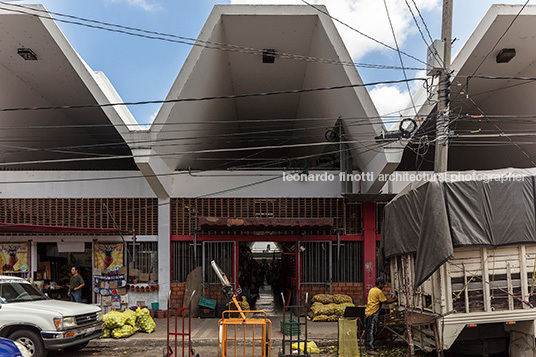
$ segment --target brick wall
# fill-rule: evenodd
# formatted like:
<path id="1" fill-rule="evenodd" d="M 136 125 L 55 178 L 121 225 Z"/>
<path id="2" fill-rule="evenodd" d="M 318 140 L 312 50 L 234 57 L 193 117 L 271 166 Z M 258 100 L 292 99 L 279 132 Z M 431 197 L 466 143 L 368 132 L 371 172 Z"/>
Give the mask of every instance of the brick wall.
<path id="1" fill-rule="evenodd" d="M 364 299 L 363 292 L 363 283 L 332 283 L 332 294 L 342 294 L 349 295 L 353 300 L 354 304 L 361 305 L 366 303 Z M 309 299 L 312 299 L 313 296 L 317 294 L 329 294 L 329 285 L 320 284 L 316 285 L 302 285 L 302 299 L 306 298 L 304 293 L 309 292 Z"/>
<path id="2" fill-rule="evenodd" d="M 170 307 L 175 308 L 180 308 L 184 305 L 183 304 L 185 289 L 185 283 L 180 283 L 174 282 L 172 283 L 171 284 L 171 296 Z"/>
<path id="3" fill-rule="evenodd" d="M 185 283 L 172 282 L 171 285 L 171 297 L 170 306 L 173 308 L 179 308 L 183 306 L 183 303 L 185 291 Z M 210 285 L 205 288 L 205 292 L 204 297 L 217 300 L 219 302 L 228 302 L 221 292 L 222 288 L 220 284 L 216 285 Z"/>

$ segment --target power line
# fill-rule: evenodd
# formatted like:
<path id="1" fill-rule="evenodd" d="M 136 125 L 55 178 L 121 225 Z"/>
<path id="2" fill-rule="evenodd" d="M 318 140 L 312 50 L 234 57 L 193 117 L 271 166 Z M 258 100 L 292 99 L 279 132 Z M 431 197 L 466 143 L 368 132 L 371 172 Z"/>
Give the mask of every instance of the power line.
<path id="1" fill-rule="evenodd" d="M 274 180 L 279 177 L 279 178 L 283 177 L 279 175 L 279 176 L 261 180 L 256 182 L 243 185 L 236 186 L 231 188 L 213 192 L 201 195 L 193 198 L 202 198 L 239 190 L 244 188 L 251 187 Z M 134 211 L 143 210 L 156 207 L 171 205 L 172 201 L 170 200 L 169 202 L 159 203 L 152 205 L 148 205 L 143 207 L 139 207 L 128 209 L 122 209 L 116 210 L 110 213 L 118 213 Z M 75 220 L 92 217 L 97 217 L 102 215 L 106 215 L 109 213 L 104 213 L 94 214 L 75 217 L 71 217 L 67 219 L 58 223 L 65 224 Z M 35 224 L 39 223 L 39 221 L 33 221 L 28 224 Z M 144 175 L 145 176 L 137 176 L 140 178 L 149 177 Z M 48 181 L 51 182 L 59 182 L 57 181 Z"/>
<path id="2" fill-rule="evenodd" d="M 531 81 L 536 81 L 536 77 L 531 77 L 509 76 L 496 76 L 476 75 L 471 75 L 466 77 L 466 82 L 465 86 L 466 98 L 470 97 L 469 96 L 469 81 L 473 78 L 483 79 L 498 80 L 507 80 L 514 79 L 512 80 Z"/>
<path id="3" fill-rule="evenodd" d="M 302 0 L 301 0 L 302 2 L 311 7 L 315 9 L 319 12 L 329 17 L 333 20 L 352 30 L 365 37 L 383 46 L 392 50 L 397 51 L 397 49 L 393 48 L 393 47 L 378 40 L 362 32 L 342 21 L 334 17 L 327 12 L 316 6 L 307 2 L 308 1 Z M 426 65 L 426 62 L 423 61 L 405 52 L 401 51 L 399 52 L 421 63 Z"/>
<path id="4" fill-rule="evenodd" d="M 376 122 L 390 122 L 385 119 L 392 119 L 395 123 L 401 116 L 392 114 L 402 112 L 412 107 L 400 109 L 384 115 L 372 116 L 322 117 L 290 118 L 258 119 L 217 120 L 203 120 L 203 124 L 217 125 L 240 124 L 250 124 L 255 125 L 259 123 L 301 122 L 305 121 L 335 121 L 339 119 L 346 120 L 371 120 L 380 119 Z M 36 130 L 47 129 L 82 128 L 95 128 L 124 127 L 128 128 L 132 126 L 137 127 L 141 124 L 127 123 L 122 122 L 117 124 L 110 123 L 104 124 L 76 124 L 54 125 L 36 125 L 14 126 L 4 126 L 0 127 L 0 131 L 5 130 L 36 129 Z M 199 121 L 193 122 L 174 122 L 154 123 L 150 125 L 155 127 L 162 126 L 199 125 Z M 109 135 L 109 133 L 102 133 L 102 135 Z M 418 117 L 426 117 L 426 115 L 421 115 Z"/>
<path id="5" fill-rule="evenodd" d="M 259 134 L 268 134 L 303 131 L 307 131 L 317 129 L 328 129 L 333 126 L 320 125 L 322 126 L 314 126 L 293 128 L 278 129 L 255 131 L 236 132 L 224 134 L 214 134 L 202 136 L 195 136 L 167 138 L 161 139 L 128 141 L 129 146 L 145 144 L 150 144 L 151 148 L 161 147 L 174 146 L 173 142 L 188 142 L 178 144 L 182 146 L 187 145 L 194 145 L 201 142 L 189 142 L 195 140 L 211 138 L 233 138 L 239 136 L 249 136 Z M 35 151 L 42 150 L 47 151 L 80 149 L 111 147 L 124 146 L 126 143 L 122 141 L 118 142 L 92 144 L 46 148 L 41 149 L 33 147 L 19 147 L 2 144 L 6 140 L 0 140 L 0 147 L 1 146 L 23 149 L 26 151 Z M 361 121 L 349 121 L 344 124 L 348 127 L 369 126 L 375 123 L 363 120 Z M 280 138 L 287 139 L 293 139 L 311 137 L 311 135 L 299 135 L 287 136 L 281 137 L 276 137 L 270 136 L 269 139 L 275 139 Z M 361 137 L 369 137 L 377 134 L 375 131 L 370 131 L 352 135 L 354 139 Z M 11 135 L 9 141 L 20 142 L 20 140 L 14 140 Z M 70 151 L 65 153 L 83 153 L 80 151 Z M 29 142 L 36 143 L 36 139 L 30 139 Z M 261 139 L 252 139 L 244 141 L 258 141 Z M 233 140 L 233 143 L 244 142 L 239 140 Z M 175 131 L 171 130 L 164 132 L 167 134 Z M 94 155 L 94 151 L 87 154 Z M 184 130 L 178 130 L 178 132 L 184 132 Z"/>
<path id="6" fill-rule="evenodd" d="M 183 171 L 176 171 L 169 173 L 161 174 L 145 175 L 141 173 L 138 175 L 130 175 L 110 177 L 84 178 L 71 179 L 43 180 L 19 181 L 0 181 L 0 184 L 28 184 L 51 183 L 83 182 L 115 180 L 130 179 L 141 179 L 153 177 L 164 177 L 169 176 L 190 174 L 200 172 L 207 172 L 212 171 L 224 166 L 229 162 L 205 170 Z M 317 154 L 286 158 L 289 160 L 301 160 L 307 158 L 312 158 L 326 155 L 326 152 Z M 371 146 L 360 153 L 366 153 L 375 149 Z M 390 143 L 381 143 L 376 146 L 383 147 L 393 144 L 389 142 Z M 355 149 L 349 148 L 345 151 L 355 151 Z M 339 153 L 341 150 L 337 150 L 330 153 Z"/>
<path id="7" fill-rule="evenodd" d="M 322 87 L 303 89 L 288 90 L 268 92 L 250 93 L 233 95 L 215 96 L 200 97 L 194 98 L 183 98 L 160 100 L 115 103 L 93 104 L 70 105 L 62 106 L 51 106 L 29 107 L 0 108 L 0 112 L 27 111 L 40 110 L 63 109 L 97 108 L 120 106 L 140 105 L 151 104 L 159 104 L 203 101 L 223 99 L 234 99 L 252 97 L 257 97 L 287 94 L 293 94 L 344 89 L 371 86 L 382 84 L 391 84 L 402 83 L 410 81 L 427 81 L 427 78 L 413 78 L 409 79 L 373 82 L 360 84 L 354 84 L 326 87 Z"/>
<path id="8" fill-rule="evenodd" d="M 55 163 L 77 162 L 86 161 L 101 161 L 106 160 L 129 159 L 137 157 L 146 157 L 157 156 L 162 157 L 169 156 L 195 154 L 216 153 L 222 153 L 235 152 L 270 149 L 281 149 L 305 147 L 309 147 L 322 146 L 328 144 L 327 142 L 317 142 L 315 143 L 292 144 L 277 146 L 278 145 L 248 147 L 228 148 L 212 149 L 208 149 L 167 153 L 153 154 L 131 155 L 125 155 L 105 156 L 82 158 L 71 158 L 57 159 L 43 160 L 27 161 L 9 162 L 0 163 L 0 166 L 23 165 L 32 164 Z M 366 140 L 350 140 L 336 143 L 340 144 L 352 144 L 364 142 Z M 376 141 L 372 139 L 368 141 Z"/>
<path id="9" fill-rule="evenodd" d="M 436 48 L 435 47 L 434 42 L 431 36 L 427 26 L 417 5 L 415 1 L 416 0 L 412 0 L 412 1 L 427 32 L 431 42 L 431 44 L 428 44 L 423 32 L 422 31 L 417 19 L 413 11 L 413 10 L 407 0 L 405 0 L 406 5 L 410 12 L 417 28 L 425 45 L 432 48 L 433 49 L 433 53 L 432 53 L 434 57 L 438 62 L 442 64 L 442 59 L 439 55 Z"/>
<path id="10" fill-rule="evenodd" d="M 392 34 L 395 42 L 396 48 L 401 65 L 404 77 L 407 80 L 407 76 L 406 72 L 404 68 L 404 64 L 401 53 L 396 36 L 394 29 L 389 12 L 386 0 L 384 0 L 384 4 L 386 11 Z M 418 114 L 408 82 L 406 81 L 406 84 L 407 90 L 416 116 Z"/>
<path id="11" fill-rule="evenodd" d="M 495 44 L 482 60 L 470 76 L 474 76 L 478 70 L 489 56 L 495 49 L 504 36 L 505 36 L 525 8 L 529 2 L 531 0 L 527 0 L 512 20 L 508 26 L 499 38 Z M 457 99 L 461 92 L 462 91 L 460 91 L 453 100 Z"/>
<path id="12" fill-rule="evenodd" d="M 138 37 L 149 39 L 189 45 L 211 49 L 248 54 L 262 55 L 265 50 L 243 46 L 203 40 L 171 34 L 146 30 L 139 28 L 132 27 L 94 20 L 66 14 L 38 9 L 27 6 L 0 1 L 0 3 L 9 6 L 14 6 L 30 10 L 30 12 L 2 7 L 0 9 L 26 14 L 28 15 L 64 23 L 71 24 Z M 327 59 L 316 57 L 280 52 L 276 52 L 277 56 L 283 58 L 301 60 L 308 62 L 313 62 L 374 69 L 390 69 L 399 70 L 396 66 L 376 64 L 360 63 L 348 61 L 342 61 L 335 59 Z M 50 14 L 97 24 L 93 25 L 83 23 L 76 21 L 65 20 L 50 16 Z M 46 16 L 40 15 L 33 12 L 44 12 Z M 104 27 L 99 25 L 115 27 L 122 30 Z M 149 34 L 145 35 L 128 31 L 134 31 Z M 418 68 L 412 68 L 412 70 L 422 70 Z"/>

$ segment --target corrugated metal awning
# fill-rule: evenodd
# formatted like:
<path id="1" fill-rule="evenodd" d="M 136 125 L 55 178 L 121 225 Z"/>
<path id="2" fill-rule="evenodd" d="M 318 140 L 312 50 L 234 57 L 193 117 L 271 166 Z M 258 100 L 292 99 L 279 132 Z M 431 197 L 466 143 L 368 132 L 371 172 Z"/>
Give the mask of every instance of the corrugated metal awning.
<path id="1" fill-rule="evenodd" d="M 198 218 L 199 227 L 204 230 L 284 230 L 306 230 L 310 229 L 321 230 L 327 230 L 333 228 L 334 224 L 334 218 L 233 218 L 211 217 L 203 216 Z"/>

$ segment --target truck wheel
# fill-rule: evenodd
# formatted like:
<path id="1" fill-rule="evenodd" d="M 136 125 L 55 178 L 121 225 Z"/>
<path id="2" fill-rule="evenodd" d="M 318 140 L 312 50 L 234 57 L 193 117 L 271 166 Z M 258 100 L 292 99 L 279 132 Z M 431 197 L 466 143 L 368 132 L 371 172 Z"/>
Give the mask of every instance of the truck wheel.
<path id="1" fill-rule="evenodd" d="M 40 336 L 37 332 L 30 330 L 17 330 L 9 336 L 9 339 L 16 341 L 20 343 L 26 347 L 32 357 L 45 357 L 46 353 L 43 342 Z"/>
<path id="2" fill-rule="evenodd" d="M 72 352 L 76 352 L 84 348 L 88 345 L 89 341 L 88 341 L 72 346 L 62 349 L 65 351 Z"/>

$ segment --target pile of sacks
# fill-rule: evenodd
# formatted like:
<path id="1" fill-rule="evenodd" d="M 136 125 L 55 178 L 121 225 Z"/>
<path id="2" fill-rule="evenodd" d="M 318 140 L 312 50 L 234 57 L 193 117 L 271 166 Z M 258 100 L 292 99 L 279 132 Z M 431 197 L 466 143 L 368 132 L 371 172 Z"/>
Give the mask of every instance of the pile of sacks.
<path id="1" fill-rule="evenodd" d="M 331 295 L 325 294 L 317 294 L 312 299 L 312 303 L 309 316 L 313 321 L 336 321 L 343 316 L 345 310 L 347 306 L 354 307 L 354 305 L 351 296 L 340 294 Z"/>
<path id="2" fill-rule="evenodd" d="M 149 310 L 145 308 L 142 309 L 138 307 L 136 311 L 128 309 L 124 312 L 112 311 L 103 316 L 103 321 L 104 321 L 102 338 L 125 338 L 131 336 L 139 330 L 148 333 L 150 333 L 154 331 L 156 327 L 155 321 L 151 318 Z"/>

